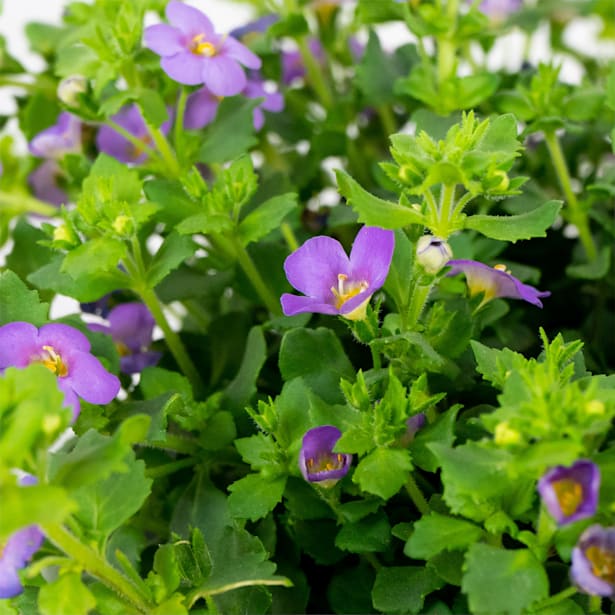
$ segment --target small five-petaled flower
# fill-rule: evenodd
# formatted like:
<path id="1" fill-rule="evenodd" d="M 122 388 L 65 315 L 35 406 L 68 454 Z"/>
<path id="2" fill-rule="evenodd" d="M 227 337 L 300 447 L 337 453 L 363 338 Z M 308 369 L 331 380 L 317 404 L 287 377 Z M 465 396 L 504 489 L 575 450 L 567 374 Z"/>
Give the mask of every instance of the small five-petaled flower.
<path id="1" fill-rule="evenodd" d="M 330 425 L 325 425 L 308 430 L 303 437 L 302 446 L 299 457 L 299 467 L 305 480 L 327 487 L 333 486 L 336 482 L 347 474 L 352 460 L 352 455 L 333 452 L 333 448 L 342 435 L 339 429 Z"/>

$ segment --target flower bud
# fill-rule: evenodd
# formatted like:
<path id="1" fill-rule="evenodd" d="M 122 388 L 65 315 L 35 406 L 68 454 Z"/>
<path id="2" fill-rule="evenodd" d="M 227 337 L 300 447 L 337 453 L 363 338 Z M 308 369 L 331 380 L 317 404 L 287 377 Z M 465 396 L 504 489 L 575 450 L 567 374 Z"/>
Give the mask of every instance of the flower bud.
<path id="1" fill-rule="evenodd" d="M 86 78 L 81 75 L 72 75 L 60 81 L 57 87 L 57 96 L 65 105 L 72 107 L 77 106 L 79 93 L 80 94 L 87 92 L 88 83 Z"/>
<path id="2" fill-rule="evenodd" d="M 511 428 L 507 421 L 503 421 L 496 426 L 494 435 L 495 443 L 502 446 L 518 444 L 521 440 L 521 434 L 515 429 Z"/>
<path id="3" fill-rule="evenodd" d="M 125 236 L 131 236 L 135 231 L 135 226 L 133 220 L 129 216 L 123 215 L 118 215 L 112 224 L 112 228 L 118 235 Z"/>
<path id="4" fill-rule="evenodd" d="M 425 235 L 420 238 L 417 243 L 416 256 L 418 262 L 427 273 L 434 275 L 440 271 L 453 256 L 452 250 L 447 242 L 437 237 L 429 235 Z"/>
<path id="5" fill-rule="evenodd" d="M 592 415 L 603 415 L 605 412 L 605 406 L 603 402 L 599 400 L 591 400 L 585 404 L 584 408 L 586 413 Z"/>
<path id="6" fill-rule="evenodd" d="M 58 247 L 68 248 L 73 247 L 79 244 L 79 240 L 75 233 L 69 225 L 63 223 L 54 228 L 52 238 Z"/>

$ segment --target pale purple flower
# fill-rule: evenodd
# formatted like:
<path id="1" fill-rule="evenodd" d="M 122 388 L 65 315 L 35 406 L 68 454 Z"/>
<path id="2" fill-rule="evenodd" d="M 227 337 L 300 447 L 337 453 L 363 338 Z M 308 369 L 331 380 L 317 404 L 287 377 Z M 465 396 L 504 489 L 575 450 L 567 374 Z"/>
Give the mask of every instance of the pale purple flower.
<path id="1" fill-rule="evenodd" d="M 223 97 L 216 96 L 206 86 L 188 96 L 184 119 L 184 128 L 191 130 L 200 129 L 209 124 L 215 119 L 219 105 Z M 247 80 L 246 85 L 240 94 L 248 98 L 265 98 L 253 111 L 253 124 L 256 131 L 260 130 L 264 124 L 265 118 L 263 111 L 278 112 L 284 108 L 284 100 L 280 92 L 268 92 L 263 81 L 259 76 L 254 75 Z"/>
<path id="2" fill-rule="evenodd" d="M 56 323 L 47 324 L 38 329 L 30 323 L 18 321 L 0 327 L 0 373 L 9 367 L 24 367 L 33 363 L 41 363 L 57 376 L 59 389 L 64 393 L 64 405 L 73 409 L 73 421 L 78 416 L 80 408 L 79 397 L 93 404 L 107 404 L 118 394 L 120 383 L 117 377 L 106 370 L 97 358 L 90 353 L 90 342 L 84 334 L 68 325 Z"/>
<path id="3" fill-rule="evenodd" d="M 138 164 L 144 162 L 148 157 L 148 153 L 141 148 L 136 146 L 122 135 L 109 126 L 103 126 L 99 129 L 96 139 L 96 144 L 99 151 L 108 154 L 121 162 Z M 111 118 L 116 123 L 139 140 L 145 147 L 152 148 L 154 144 L 144 119 L 137 105 L 133 104 L 123 108 Z M 169 129 L 169 120 L 160 127 L 161 133 L 166 134 Z"/>
<path id="4" fill-rule="evenodd" d="M 583 592 L 591 595 L 606 596 L 613 596 L 615 592 L 615 527 L 605 528 L 597 524 L 589 527 L 582 533 L 572 552 L 571 578 L 574 584 Z"/>
<path id="5" fill-rule="evenodd" d="M 341 315 L 348 319 L 357 320 L 365 318 L 367 304 L 373 293 L 382 287 L 388 274 L 394 248 L 394 232 L 376 227 L 363 227 L 356 236 L 349 258 L 346 254 L 341 244 L 335 239 L 325 236 L 311 238 L 285 259 L 284 267 L 288 280 L 293 287 L 306 296 L 298 296 L 286 293 L 282 295 L 281 302 L 284 314 L 288 316 L 306 312 Z"/>
<path id="6" fill-rule="evenodd" d="M 81 152 L 81 122 L 79 118 L 68 112 L 62 112 L 58 117 L 57 123 L 34 136 L 29 145 L 30 153 L 35 156 L 44 158 L 57 159 L 61 158 L 67 154 Z"/>
<path id="7" fill-rule="evenodd" d="M 438 273 L 449 261 L 453 255 L 452 250 L 449 244 L 441 238 L 429 235 L 425 235 L 419 238 L 416 248 L 416 255 L 417 261 L 427 273 L 434 275 Z"/>
<path id="8" fill-rule="evenodd" d="M 161 357 L 161 353 L 150 350 L 153 330 L 155 323 L 154 319 L 145 305 L 137 302 L 130 302 L 121 304 L 112 309 L 107 316 L 109 326 L 92 323 L 88 325 L 90 330 L 110 334 L 118 350 L 120 357 L 120 370 L 124 373 L 132 374 L 141 372 L 144 368 L 155 365 Z"/>
<path id="9" fill-rule="evenodd" d="M 306 481 L 317 483 L 329 487 L 347 474 L 352 461 L 352 454 L 333 453 L 333 448 L 341 436 L 341 431 L 333 426 L 326 425 L 314 428 L 306 432 L 303 438 L 299 458 L 299 468 Z"/>
<path id="10" fill-rule="evenodd" d="M 306 70 L 301 53 L 297 50 L 282 52 L 281 57 L 282 82 L 287 85 L 298 79 L 305 77 Z M 324 50 L 319 40 L 315 38 L 311 38 L 308 42 L 308 47 L 310 52 L 318 63 L 322 65 L 325 60 L 325 55 Z"/>
<path id="11" fill-rule="evenodd" d="M 40 547 L 44 539 L 43 535 L 37 525 L 30 525 L 19 530 L 10 535 L 4 545 L 0 545 L 0 599 L 12 598 L 22 593 L 23 589 L 19 576 L 18 571 L 23 569 Z M 36 483 L 36 478 L 29 474 L 19 480 L 19 484 L 25 488 Z"/>
<path id="12" fill-rule="evenodd" d="M 400 437 L 400 444 L 403 446 L 408 446 L 414 439 L 419 430 L 423 428 L 426 423 L 426 415 L 422 412 L 421 412 L 412 416 L 406 420 L 406 432 Z"/>
<path id="13" fill-rule="evenodd" d="M 197 9 L 174 0 L 167 5 L 165 13 L 171 25 L 161 24 L 150 26 L 145 31 L 145 45 L 161 56 L 161 67 L 173 80 L 186 85 L 205 84 L 216 96 L 232 96 L 237 94 L 246 86 L 246 78 L 242 66 L 257 70 L 261 65 L 260 58 L 231 36 L 216 34 L 210 19 Z"/>
<path id="14" fill-rule="evenodd" d="M 597 508 L 600 484 L 600 473 L 598 467 L 589 460 L 578 460 L 570 467 L 558 466 L 550 470 L 539 480 L 537 488 L 546 508 L 559 525 L 565 525 L 594 515 Z"/>
<path id="15" fill-rule="evenodd" d="M 447 275 L 452 276 L 462 273 L 466 276 L 467 285 L 472 296 L 480 293 L 484 293 L 481 306 L 494 298 L 503 297 L 523 300 L 539 307 L 543 307 L 540 298 L 548 297 L 551 293 L 547 291 L 540 291 L 531 286 L 524 284 L 512 275 L 503 265 L 489 266 L 473 260 L 452 260 L 447 263 L 451 268 Z"/>
<path id="16" fill-rule="evenodd" d="M 68 195 L 64 189 L 60 186 L 60 182 L 66 177 L 58 163 L 53 159 L 46 159 L 28 176 L 28 182 L 32 189 L 34 195 L 40 200 L 57 206 L 68 203 Z"/>
<path id="17" fill-rule="evenodd" d="M 257 34 L 266 32 L 268 28 L 280 19 L 279 14 L 271 13 L 249 22 L 243 26 L 233 29 L 229 34 L 236 39 L 243 39 L 248 37 L 253 34 Z"/>
<path id="18" fill-rule="evenodd" d="M 495 21 L 503 21 L 511 14 L 519 10 L 523 5 L 523 0 L 483 0 L 479 6 L 479 10 L 490 17 Z"/>

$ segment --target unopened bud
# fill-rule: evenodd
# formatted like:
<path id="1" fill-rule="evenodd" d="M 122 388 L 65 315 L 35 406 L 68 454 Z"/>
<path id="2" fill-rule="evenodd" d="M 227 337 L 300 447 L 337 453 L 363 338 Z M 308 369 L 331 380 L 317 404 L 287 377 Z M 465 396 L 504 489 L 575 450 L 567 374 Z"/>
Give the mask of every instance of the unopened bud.
<path id="1" fill-rule="evenodd" d="M 133 234 L 135 230 L 134 224 L 132 219 L 128 216 L 124 215 L 120 215 L 113 221 L 112 226 L 113 230 L 118 234 L 122 236 L 129 236 Z"/>
<path id="2" fill-rule="evenodd" d="M 67 246 L 72 246 L 78 244 L 78 239 L 72 229 L 67 225 L 65 224 L 61 224 L 53 229 L 53 241 L 62 244 L 66 247 Z"/>
<path id="3" fill-rule="evenodd" d="M 68 106 L 75 107 L 78 103 L 78 95 L 87 92 L 88 83 L 86 77 L 79 75 L 74 75 L 65 78 L 59 82 L 57 89 L 57 96 L 62 102 Z"/>
<path id="4" fill-rule="evenodd" d="M 603 415 L 605 412 L 605 406 L 603 402 L 599 400 L 591 400 L 585 404 L 585 413 L 592 415 Z"/>
<path id="5" fill-rule="evenodd" d="M 498 424 L 495 429 L 495 443 L 499 445 L 510 445 L 519 443 L 521 440 L 521 436 L 519 432 L 511 427 L 507 421 L 505 421 Z"/>
<path id="6" fill-rule="evenodd" d="M 60 416 L 56 415 L 46 415 L 43 417 L 42 428 L 44 433 L 48 435 L 52 435 L 57 432 L 61 425 L 61 420 Z"/>
<path id="7" fill-rule="evenodd" d="M 417 243 L 416 256 L 418 262 L 427 273 L 434 275 L 440 271 L 453 256 L 452 250 L 447 242 L 440 238 L 429 235 L 425 235 L 420 238 Z"/>

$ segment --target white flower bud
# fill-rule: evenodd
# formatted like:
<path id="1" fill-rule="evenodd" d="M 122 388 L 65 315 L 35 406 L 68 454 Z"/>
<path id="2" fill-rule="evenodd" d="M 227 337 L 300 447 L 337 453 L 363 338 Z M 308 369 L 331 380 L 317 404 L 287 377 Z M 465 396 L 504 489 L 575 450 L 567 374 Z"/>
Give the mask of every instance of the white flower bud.
<path id="1" fill-rule="evenodd" d="M 417 243 L 416 256 L 418 262 L 427 273 L 434 275 L 440 271 L 453 256 L 452 250 L 447 242 L 437 237 L 429 235 L 425 235 L 420 238 Z"/>
<path id="2" fill-rule="evenodd" d="M 57 89 L 57 96 L 66 105 L 73 107 L 78 104 L 78 95 L 86 92 L 88 85 L 87 79 L 83 76 L 79 75 L 74 75 L 65 78 L 59 82 Z"/>

